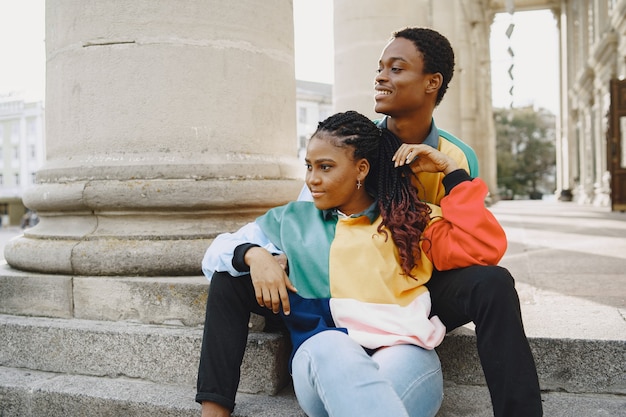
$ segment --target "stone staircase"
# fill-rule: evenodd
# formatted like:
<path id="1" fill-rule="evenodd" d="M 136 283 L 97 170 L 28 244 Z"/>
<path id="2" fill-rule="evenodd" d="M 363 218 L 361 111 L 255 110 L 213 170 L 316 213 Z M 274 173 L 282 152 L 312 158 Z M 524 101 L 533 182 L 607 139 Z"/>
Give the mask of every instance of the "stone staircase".
<path id="1" fill-rule="evenodd" d="M 200 407 L 194 402 L 196 374 L 202 334 L 202 323 L 207 284 L 203 277 L 181 278 L 121 278 L 42 276 L 15 271 L 5 265 L 0 270 L 0 417 L 141 416 L 200 416 Z M 560 337 L 531 337 L 530 342 L 536 358 L 547 416 L 626 416 L 626 341 L 622 338 L 603 340 Z M 234 416 L 245 417 L 278 416 L 305 416 L 299 408 L 288 383 L 286 342 L 280 335 L 260 333 L 258 319 L 253 321 L 242 371 L 242 379 Z M 438 349 L 445 376 L 445 399 L 439 417 L 479 417 L 492 415 L 490 401 L 476 352 L 473 330 L 462 327 L 449 335 Z"/>

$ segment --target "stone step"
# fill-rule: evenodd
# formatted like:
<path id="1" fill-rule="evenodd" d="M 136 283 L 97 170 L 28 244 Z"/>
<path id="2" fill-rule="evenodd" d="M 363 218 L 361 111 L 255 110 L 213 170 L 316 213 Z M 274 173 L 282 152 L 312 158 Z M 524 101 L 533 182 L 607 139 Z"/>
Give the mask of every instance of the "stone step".
<path id="1" fill-rule="evenodd" d="M 203 276 L 127 277 L 74 276 L 31 273 L 17 270 L 0 261 L 0 314 L 43 316 L 59 318 L 73 318 L 89 320 L 130 321 L 152 324 L 181 324 L 187 326 L 203 325 L 207 296 L 208 282 Z"/>
<path id="2" fill-rule="evenodd" d="M 202 327 L 151 325 L 137 323 L 0 315 L 0 366 L 4 366 L 60 373 L 93 376 L 122 377 L 169 384 L 195 385 L 202 337 Z M 252 332 L 249 337 L 241 373 L 241 390 L 250 393 L 262 392 L 272 394 L 283 388 L 289 379 L 287 365 L 289 345 L 286 338 L 278 334 Z"/>
<path id="3" fill-rule="evenodd" d="M 61 374 L 5 367 L 0 367 L 0 415 L 15 417 L 115 417 L 123 416 L 145 417 L 199 417 L 201 407 L 193 401 L 195 390 L 191 386 L 160 384 L 121 377 L 116 378 Z M 544 403 L 544 415 L 552 417 L 593 416 L 626 416 L 626 396 L 595 394 L 574 394 L 558 392 L 546 392 L 541 395 Z M 234 417 L 306 417 L 298 405 L 291 388 L 287 387 L 276 395 L 238 393 Z M 447 382 L 444 388 L 444 401 L 437 417 L 488 417 L 492 415 L 486 387 L 458 385 Z"/>
<path id="4" fill-rule="evenodd" d="M 0 315 L 0 366 L 91 376 L 124 377 L 160 383 L 190 385 L 195 384 L 202 334 L 202 327 L 151 325 L 137 323 Z M 576 393 L 626 394 L 626 340 L 593 340 L 558 338 L 529 338 L 536 361 L 542 390 Z M 251 332 L 241 372 L 242 376 L 240 388 L 241 392 L 274 394 L 284 386 L 289 379 L 287 371 L 288 345 L 287 339 L 277 334 Z M 466 328 L 460 328 L 449 334 L 438 349 L 446 381 L 460 385 L 485 385 L 483 373 L 477 356 L 474 332 Z"/>
<path id="5" fill-rule="evenodd" d="M 553 391 L 575 393 L 598 393 L 626 395 L 626 340 L 585 339 L 529 337 L 529 341 L 535 360 L 541 389 L 545 391 Z M 476 349 L 476 338 L 474 332 L 463 326 L 447 335 L 443 342 L 437 349 L 440 359 L 445 380 L 461 385 L 486 385 Z"/>
<path id="6" fill-rule="evenodd" d="M 194 380 L 200 343 L 208 283 L 203 277 L 79 277 L 34 274 L 15 270 L 5 265 L 0 265 L 0 314 L 6 314 L 0 322 L 0 336 L 33 341 L 27 349 L 31 354 L 18 356 L 20 351 L 12 347 L 0 353 L 0 365 L 27 367 L 38 358 L 53 357 L 39 360 L 32 368 L 52 371 L 76 373 L 90 375 L 123 375 L 127 372 L 157 382 L 179 381 L 187 383 Z M 626 348 L 623 315 L 615 308 L 537 290 L 523 283 L 518 283 L 526 327 L 536 360 L 542 388 L 572 392 L 624 393 L 626 389 L 624 357 Z M 243 369 L 241 389 L 246 392 L 274 393 L 286 378 L 284 358 L 276 359 L 275 352 L 285 348 L 284 341 L 252 332 Z M 484 384 L 484 378 L 477 358 L 473 331 L 461 328 L 447 336 L 439 350 L 446 379 L 459 384 Z M 43 346 L 59 345 L 58 340 L 73 341 L 58 352 L 41 352 Z M 145 358 L 158 358 L 165 368 L 158 370 L 145 363 Z M 515 257 L 509 266 L 519 277 L 523 275 Z M 10 317 L 24 317 L 20 325 L 5 329 L 5 323 L 18 323 Z M 60 362 L 62 356 L 66 363 L 53 369 L 36 367 Z M 253 319 L 252 331 L 259 330 L 261 322 Z M 47 316 L 52 318 L 27 320 L 25 316 Z M 180 357 L 179 361 L 170 365 L 161 361 Z M 161 344 L 159 349 L 153 347 L 155 341 Z M 111 352 L 125 352 L 116 357 Z M 84 360 L 73 365 L 79 357 Z M 263 360 L 253 360 L 257 355 Z"/>

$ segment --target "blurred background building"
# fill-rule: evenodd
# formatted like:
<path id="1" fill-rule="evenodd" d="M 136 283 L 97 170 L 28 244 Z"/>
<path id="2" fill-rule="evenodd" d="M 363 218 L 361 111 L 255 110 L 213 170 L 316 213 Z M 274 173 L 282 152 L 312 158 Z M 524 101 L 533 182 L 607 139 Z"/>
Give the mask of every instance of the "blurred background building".
<path id="1" fill-rule="evenodd" d="M 21 202 L 24 191 L 35 183 L 37 170 L 42 166 L 45 159 L 45 149 L 44 106 L 43 102 L 27 102 L 20 98 L 9 95 L 0 98 L 0 214 L 3 225 L 19 225 L 27 211 Z"/>
<path id="2" fill-rule="evenodd" d="M 299 159 L 303 160 L 307 141 L 317 128 L 318 122 L 323 120 L 333 114 L 332 95 L 332 84 L 329 84 L 309 81 L 296 80 L 296 97 L 297 133 L 298 155 Z"/>

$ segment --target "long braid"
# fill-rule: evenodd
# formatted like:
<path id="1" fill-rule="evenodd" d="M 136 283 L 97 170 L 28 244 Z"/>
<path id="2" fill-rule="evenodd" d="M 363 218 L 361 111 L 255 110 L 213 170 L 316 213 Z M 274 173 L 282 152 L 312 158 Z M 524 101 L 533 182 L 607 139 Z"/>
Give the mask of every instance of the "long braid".
<path id="1" fill-rule="evenodd" d="M 393 156 L 401 144 L 399 139 L 387 129 L 382 129 L 382 138 L 379 149 L 377 165 L 379 169 L 377 177 L 378 181 L 378 203 L 383 221 L 379 228 L 379 232 L 384 233 L 383 226 L 387 227 L 399 251 L 403 271 L 407 276 L 414 277 L 411 273 L 421 255 L 420 243 L 423 231 L 429 223 L 431 210 L 429 206 L 419 200 L 417 190 L 410 180 L 415 176 L 408 165 L 396 168 L 391 161 Z"/>

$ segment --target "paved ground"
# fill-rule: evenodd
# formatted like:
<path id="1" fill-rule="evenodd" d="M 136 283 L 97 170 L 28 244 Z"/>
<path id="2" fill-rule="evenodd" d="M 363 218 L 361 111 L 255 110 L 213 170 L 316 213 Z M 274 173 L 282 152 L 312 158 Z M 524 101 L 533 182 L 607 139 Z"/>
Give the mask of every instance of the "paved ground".
<path id="1" fill-rule="evenodd" d="M 509 248 L 501 264 L 509 268 L 516 280 L 527 334 L 536 337 L 563 337 L 568 338 L 626 340 L 626 213 L 610 212 L 608 208 L 579 205 L 571 202 L 545 201 L 501 201 L 490 207 L 506 231 L 509 241 Z"/>
<path id="2" fill-rule="evenodd" d="M 507 232 L 509 243 L 508 251 L 501 263 L 512 272 L 519 292 L 527 335 L 533 337 L 563 337 L 568 338 L 626 340 L 626 213 L 612 212 L 607 208 L 580 205 L 570 202 L 525 200 L 521 201 L 500 201 L 490 207 Z M 20 227 L 2 227 L 0 231 L 0 261 L 4 259 L 4 246 L 8 240 L 22 233 Z"/>

